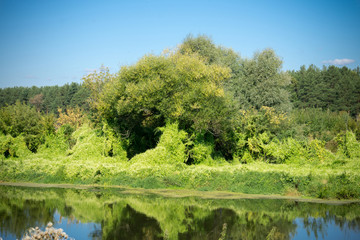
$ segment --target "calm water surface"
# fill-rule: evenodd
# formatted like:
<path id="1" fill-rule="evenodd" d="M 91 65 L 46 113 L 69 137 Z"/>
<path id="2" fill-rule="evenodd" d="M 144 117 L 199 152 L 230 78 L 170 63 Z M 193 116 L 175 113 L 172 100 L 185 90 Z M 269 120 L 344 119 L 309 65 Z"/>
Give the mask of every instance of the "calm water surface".
<path id="1" fill-rule="evenodd" d="M 256 199 L 212 200 L 194 197 L 170 198 L 150 194 L 128 194 L 119 189 L 88 189 L 34 188 L 7 186 L 0 186 L 0 238 L 5 239 L 20 239 L 28 228 L 38 226 L 43 229 L 50 220 L 56 228 L 62 228 L 70 236 L 76 239 L 217 239 L 224 235 L 226 239 L 265 239 L 270 236 L 274 239 L 360 239 L 360 203 L 355 203 L 342 205 L 299 202 L 290 200 L 268 199 Z"/>

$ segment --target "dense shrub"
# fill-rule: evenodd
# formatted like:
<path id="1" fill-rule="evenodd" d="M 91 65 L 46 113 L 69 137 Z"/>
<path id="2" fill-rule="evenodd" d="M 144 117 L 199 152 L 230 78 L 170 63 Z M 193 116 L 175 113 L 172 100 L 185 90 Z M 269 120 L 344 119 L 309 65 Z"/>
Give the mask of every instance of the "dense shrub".
<path id="1" fill-rule="evenodd" d="M 6 158 L 11 157 L 25 157 L 31 153 L 27 147 L 23 136 L 22 135 L 15 137 L 15 138 L 10 135 L 6 135 L 0 134 L 0 154 L 4 157 Z"/>
<path id="2" fill-rule="evenodd" d="M 0 109 L 0 131 L 6 135 L 10 135 L 15 138 L 20 135 L 23 136 L 27 146 L 32 152 L 36 152 L 38 147 L 41 143 L 41 139 L 44 133 L 43 124 L 40 113 L 36 111 L 36 109 L 24 104 L 18 101 L 13 105 L 7 106 Z"/>
<path id="3" fill-rule="evenodd" d="M 351 116 L 346 112 L 332 112 L 328 110 L 324 110 L 317 108 L 310 108 L 306 109 L 294 109 L 291 113 L 290 117 L 292 122 L 295 126 L 302 126 L 303 131 L 303 135 L 307 137 L 310 136 L 326 142 L 330 141 L 340 133 L 349 130 L 356 131 L 359 126 L 358 125 L 355 119 L 351 118 Z"/>
<path id="4" fill-rule="evenodd" d="M 350 159 L 360 158 L 360 144 L 359 140 L 358 142 L 354 133 L 350 131 L 347 131 L 347 132 L 343 134 L 339 134 L 336 139 L 338 143 L 339 147 L 338 152 L 343 154 L 347 157 L 352 158 Z"/>
<path id="5" fill-rule="evenodd" d="M 198 133 L 198 134 L 191 136 L 193 140 L 189 142 L 189 148 L 190 146 L 189 153 L 190 163 L 198 164 L 202 163 L 205 164 L 210 165 L 214 164 L 214 160 L 212 156 L 214 155 L 214 150 L 215 146 L 214 139 L 209 135 Z"/>
<path id="6" fill-rule="evenodd" d="M 72 138 L 75 140 L 75 144 L 72 149 L 69 150 L 68 153 L 74 159 L 84 160 L 89 159 L 98 158 L 108 156 L 115 156 L 122 160 L 126 160 L 126 152 L 122 148 L 121 144 L 115 143 L 116 139 L 112 136 L 106 136 L 106 134 L 102 135 L 100 130 L 95 129 L 91 128 L 89 124 L 85 123 L 80 127 L 72 134 Z M 106 130 L 106 133 L 109 135 L 110 131 Z"/>
<path id="7" fill-rule="evenodd" d="M 136 163 L 143 162 L 141 163 L 156 164 L 161 164 L 168 163 L 179 164 L 186 162 L 187 158 L 186 147 L 185 143 L 187 138 L 187 133 L 184 131 L 178 129 L 178 123 L 167 123 L 165 127 L 158 128 L 162 133 L 158 144 L 154 149 L 150 149 L 143 153 L 137 155 L 131 159 L 131 162 Z"/>

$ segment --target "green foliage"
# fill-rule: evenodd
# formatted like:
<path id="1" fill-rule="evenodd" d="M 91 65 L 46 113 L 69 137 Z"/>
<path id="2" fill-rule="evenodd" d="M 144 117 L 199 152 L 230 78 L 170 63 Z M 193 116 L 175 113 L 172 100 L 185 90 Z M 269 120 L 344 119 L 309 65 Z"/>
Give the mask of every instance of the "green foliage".
<path id="1" fill-rule="evenodd" d="M 256 53 L 252 59 L 246 59 L 241 62 L 241 71 L 242 73 L 236 81 L 239 81 L 229 88 L 232 89 L 234 98 L 239 105 L 239 109 L 247 109 L 252 108 L 259 109 L 263 106 L 272 107 L 278 111 L 289 111 L 291 108 L 289 94 L 286 88 L 290 83 L 290 77 L 287 73 L 281 72 L 281 68 L 282 62 L 272 49 L 267 49 L 259 53 Z"/>
<path id="2" fill-rule="evenodd" d="M 309 141 L 308 147 L 310 155 L 310 159 L 313 160 L 317 160 L 323 163 L 334 159 L 334 155 L 328 150 L 325 147 L 325 142 L 317 139 L 315 139 Z"/>
<path id="3" fill-rule="evenodd" d="M 150 149 L 143 153 L 137 155 L 130 160 L 134 163 L 159 164 L 170 164 L 178 165 L 183 163 L 187 161 L 186 147 L 187 133 L 184 131 L 178 129 L 178 123 L 167 123 L 165 127 L 158 128 L 162 133 L 160 140 L 156 147 L 154 149 Z"/>
<path id="4" fill-rule="evenodd" d="M 275 138 L 268 144 L 264 146 L 264 151 L 267 158 L 269 162 L 278 163 L 292 163 L 301 164 L 305 163 L 309 156 L 304 144 L 292 138 L 287 138 L 281 141 Z"/>
<path id="5" fill-rule="evenodd" d="M 193 141 L 189 142 L 190 148 L 189 152 L 189 156 L 191 160 L 195 164 L 200 164 L 200 163 L 208 165 L 212 165 L 214 164 L 214 160 L 213 158 L 215 146 L 214 140 L 211 134 L 201 134 L 201 133 L 191 137 L 195 139 Z"/>
<path id="6" fill-rule="evenodd" d="M 15 138 L 10 135 L 6 135 L 0 134 L 0 154 L 4 157 L 8 158 L 9 157 L 25 157 L 29 155 L 31 153 L 27 147 L 23 136 L 22 135 L 15 137 Z"/>
<path id="7" fill-rule="evenodd" d="M 101 137 L 101 131 L 97 130 L 90 127 L 89 124 L 85 123 L 74 132 L 72 136 L 76 143 L 68 153 L 72 159 L 84 160 L 98 158 L 102 158 L 106 156 L 112 156 L 122 160 L 126 160 L 126 154 L 118 140 L 114 136 L 110 130 L 105 125 L 104 129 L 105 131 L 105 135 Z"/>
<path id="8" fill-rule="evenodd" d="M 116 157 L 123 160 L 127 159 L 126 151 L 124 149 L 124 143 L 122 143 L 121 138 L 117 136 L 113 129 L 109 127 L 109 125 L 105 122 L 104 121 L 102 130 L 104 134 L 105 140 L 105 155 L 108 156 L 112 157 Z"/>
<path id="9" fill-rule="evenodd" d="M 6 135 L 11 135 L 12 137 L 16 137 L 22 134 L 27 146 L 32 152 L 36 152 L 38 147 L 41 142 L 42 134 L 44 131 L 40 113 L 36 111 L 37 110 L 17 101 L 14 105 L 3 107 L 0 111 L 0 131 Z"/>
<path id="10" fill-rule="evenodd" d="M 343 111 L 350 112 L 350 115 L 355 116 L 360 112 L 360 104 L 358 100 L 360 95 L 360 74 L 358 70 L 352 70 L 345 67 L 340 68 L 335 66 L 324 67 L 320 69 L 313 65 L 310 65 L 307 69 L 303 66 L 297 71 L 290 72 L 293 78 L 291 86 L 292 100 L 297 108 L 316 108 L 329 109 L 332 111 Z"/>
<path id="11" fill-rule="evenodd" d="M 207 130 L 216 135 L 220 135 L 230 113 L 224 93 L 222 84 L 230 75 L 230 69 L 215 64 L 207 65 L 202 58 L 195 54 L 181 54 L 177 52 L 159 56 L 145 56 L 132 66 L 123 67 L 117 75 L 94 76 L 90 74 L 86 79 L 86 86 L 97 91 L 92 97 L 93 101 L 92 105 L 117 133 L 128 137 L 129 141 L 128 156 L 132 156 L 147 149 L 155 147 L 156 143 L 155 129 L 164 126 L 166 121 L 178 121 L 181 128 L 186 129 Z"/>
<path id="12" fill-rule="evenodd" d="M 72 83 L 59 87 L 60 86 L 30 87 L 16 87 L 10 88 L 0 89 L 0 107 L 5 107 L 8 105 L 14 105 L 18 101 L 34 106 L 37 110 L 43 113 L 48 113 L 57 114 L 58 107 L 66 110 L 68 106 L 74 108 L 79 107 L 87 111 L 89 107 L 86 100 L 89 96 L 89 92 L 81 85 L 77 83 Z"/>
<path id="13" fill-rule="evenodd" d="M 234 143 L 233 148 L 233 155 L 234 159 L 242 159 L 242 162 L 248 162 L 254 159 L 259 159 L 261 158 L 266 161 L 270 161 L 265 159 L 270 150 L 265 150 L 265 146 L 276 136 L 280 137 L 283 136 L 287 136 L 290 128 L 289 124 L 290 124 L 289 120 L 286 114 L 276 112 L 274 108 L 263 106 L 260 110 L 250 109 L 246 111 L 245 110 L 241 111 L 237 120 L 237 125 L 235 129 L 232 142 Z M 266 148 L 271 149 L 271 146 Z M 250 158 L 249 154 L 253 156 Z"/>
<path id="14" fill-rule="evenodd" d="M 66 133 L 65 127 L 63 127 L 56 133 L 58 134 L 50 134 L 45 136 L 45 137 L 44 143 L 40 146 L 38 150 L 38 154 L 43 155 L 50 158 L 60 155 L 65 155 L 66 152 L 69 148 L 69 144 L 70 138 L 72 131 L 70 133 Z"/>
<path id="15" fill-rule="evenodd" d="M 241 72 L 240 69 L 241 69 L 240 62 L 241 61 L 240 56 L 236 53 L 230 48 L 227 48 L 220 46 L 215 45 L 211 38 L 205 35 L 200 35 L 196 37 L 192 36 L 193 35 L 188 35 L 179 47 L 179 52 L 182 54 L 197 54 L 204 58 L 204 61 L 208 64 L 215 64 L 231 68 L 231 76 L 230 80 L 238 77 Z"/>
<path id="16" fill-rule="evenodd" d="M 229 70 L 225 68 L 215 65 L 207 66 L 202 62 L 200 58 L 194 55 L 185 55 L 175 54 L 168 57 L 160 56 L 161 57 L 147 56 L 140 60 L 135 66 L 124 68 L 120 71 L 119 79 L 112 82 L 106 86 L 106 90 L 113 89 L 118 92 L 108 91 L 104 91 L 105 98 L 101 109 L 104 115 L 114 107 L 119 115 L 133 113 L 142 115 L 141 121 L 144 126 L 148 125 L 160 118 L 172 120 L 178 120 L 184 124 L 190 124 L 199 129 L 206 129 L 214 125 L 219 117 L 215 111 L 224 106 L 224 94 L 221 85 L 222 81 L 229 75 Z M 115 100 L 113 107 L 111 99 L 105 99 L 110 97 Z"/>
<path id="17" fill-rule="evenodd" d="M 339 134 L 336 139 L 337 142 L 339 147 L 338 152 L 343 154 L 347 157 L 351 158 L 352 159 L 360 159 L 360 144 L 359 140 L 358 142 L 354 133 L 350 131 L 348 131 L 343 134 Z"/>
<path id="18" fill-rule="evenodd" d="M 54 114 L 45 114 L 41 116 L 42 132 L 43 132 L 42 134 L 46 136 L 47 135 L 55 134 L 55 118 Z"/>
<path id="19" fill-rule="evenodd" d="M 312 108 L 306 109 L 297 109 L 292 111 L 290 117 L 293 124 L 302 127 L 302 134 L 306 137 L 310 137 L 319 139 L 327 142 L 331 140 L 339 134 L 339 133 L 344 132 L 349 129 L 349 130 L 356 131 L 359 127 L 356 120 L 352 119 L 347 112 L 332 112 L 328 110 L 324 110 Z"/>
<path id="20" fill-rule="evenodd" d="M 95 71 L 83 77 L 84 87 L 89 93 L 90 91 L 90 95 L 88 99 L 90 105 L 93 109 L 97 109 L 100 96 L 101 93 L 105 84 L 113 79 L 115 75 L 110 74 L 109 69 L 102 66 L 99 72 Z"/>

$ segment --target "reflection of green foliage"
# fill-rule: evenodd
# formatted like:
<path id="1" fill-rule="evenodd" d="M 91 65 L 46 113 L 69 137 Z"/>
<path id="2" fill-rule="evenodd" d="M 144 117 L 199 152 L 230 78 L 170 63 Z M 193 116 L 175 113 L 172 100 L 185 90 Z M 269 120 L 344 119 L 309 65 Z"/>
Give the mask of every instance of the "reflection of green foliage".
<path id="1" fill-rule="evenodd" d="M 224 233 L 224 224 L 226 224 L 226 239 L 264 239 L 271 236 L 277 239 L 290 239 L 296 232 L 295 219 L 303 218 L 306 228 L 316 234 L 323 234 L 327 224 L 335 219 L 335 224 L 356 230 L 360 228 L 360 209 L 358 204 L 334 205 L 299 202 L 288 200 L 234 199 L 224 200 L 203 199 L 194 197 L 176 198 L 165 198 L 157 195 L 125 194 L 120 190 L 102 189 L 91 189 L 87 190 L 73 189 L 42 189 L 19 187 L 0 186 L 0 232 L 8 231 L 20 237 L 29 226 L 34 226 L 38 223 L 44 225 L 49 221 L 53 221 L 53 214 L 57 211 L 61 216 L 79 220 L 83 222 L 92 222 L 101 223 L 103 239 L 123 238 L 128 239 L 140 239 L 147 236 L 153 239 L 203 239 L 205 235 L 209 239 L 219 239 Z M 314 219 L 318 219 L 315 225 L 311 224 Z M 343 224 L 346 220 L 350 224 Z"/>

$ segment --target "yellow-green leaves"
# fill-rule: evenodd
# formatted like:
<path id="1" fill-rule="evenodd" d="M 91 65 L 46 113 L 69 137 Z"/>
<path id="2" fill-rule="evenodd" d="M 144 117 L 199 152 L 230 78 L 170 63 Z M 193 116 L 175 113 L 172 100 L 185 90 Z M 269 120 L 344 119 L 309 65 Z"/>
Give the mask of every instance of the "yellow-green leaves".
<path id="1" fill-rule="evenodd" d="M 185 121 L 189 123 L 195 122 L 195 119 L 201 118 L 206 121 L 206 116 L 205 112 L 210 108 L 224 107 L 224 91 L 222 86 L 222 82 L 230 77 L 230 69 L 228 68 L 216 65 L 207 65 L 197 54 L 184 54 L 175 53 L 165 56 L 156 56 L 152 55 L 144 56 L 139 62 L 132 66 L 122 68 L 117 77 L 105 82 L 102 91 L 99 95 L 98 108 L 105 118 L 112 118 L 116 117 L 121 118 L 125 115 L 135 115 L 142 117 L 141 121 L 144 125 L 153 118 L 161 118 L 165 119 Z M 207 119 L 208 124 L 212 119 Z"/>

